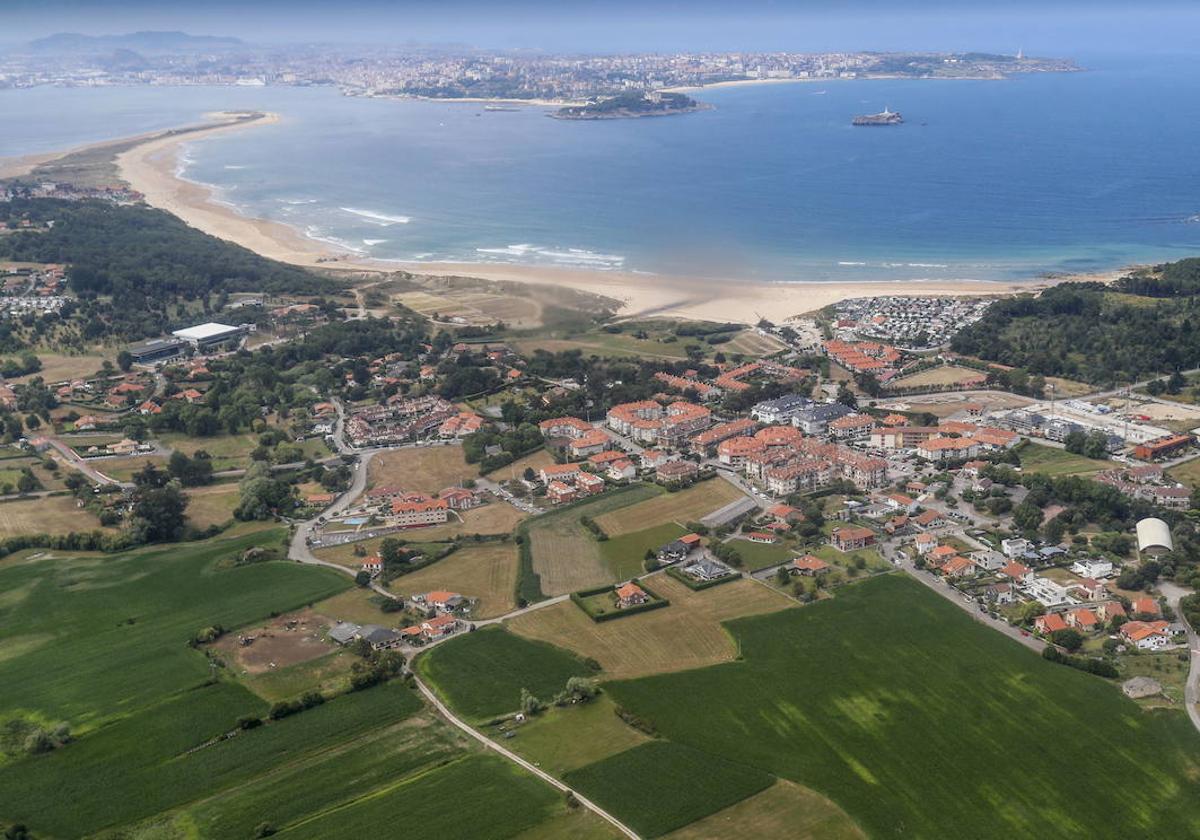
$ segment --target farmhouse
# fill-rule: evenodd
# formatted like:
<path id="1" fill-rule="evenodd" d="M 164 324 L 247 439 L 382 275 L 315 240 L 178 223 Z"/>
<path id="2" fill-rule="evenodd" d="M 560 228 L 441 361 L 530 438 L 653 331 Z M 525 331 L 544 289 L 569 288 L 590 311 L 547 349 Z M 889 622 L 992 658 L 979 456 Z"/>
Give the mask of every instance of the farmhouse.
<path id="1" fill-rule="evenodd" d="M 459 620 L 449 613 L 444 613 L 421 623 L 420 628 L 427 639 L 434 639 L 449 635 L 455 631 L 459 625 Z"/>
<path id="2" fill-rule="evenodd" d="M 615 589 L 618 607 L 625 608 L 642 604 L 648 602 L 649 597 L 643 589 L 631 581 Z"/>
<path id="3" fill-rule="evenodd" d="M 442 612 L 449 612 L 457 609 L 466 604 L 466 599 L 460 594 L 452 592 L 439 590 L 430 592 L 422 596 L 414 596 L 413 601 L 423 602 L 429 606 Z"/>

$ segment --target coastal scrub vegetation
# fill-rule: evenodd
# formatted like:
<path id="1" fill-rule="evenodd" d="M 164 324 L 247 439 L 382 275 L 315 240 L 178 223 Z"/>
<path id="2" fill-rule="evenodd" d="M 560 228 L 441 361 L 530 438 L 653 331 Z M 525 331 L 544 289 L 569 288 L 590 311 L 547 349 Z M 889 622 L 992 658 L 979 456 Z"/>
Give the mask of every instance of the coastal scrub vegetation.
<path id="1" fill-rule="evenodd" d="M 1127 383 L 1200 366 L 1200 259 L 1188 259 L 1124 277 L 1111 286 L 1095 283 L 1064 284 L 1047 289 L 1038 296 L 1022 295 L 996 301 L 981 320 L 958 333 L 951 342 L 955 352 L 1014 367 L 1017 371 L 994 371 L 991 377 L 1015 390 L 1034 391 L 1032 377 L 1059 376 L 1095 384 Z"/>
<path id="2" fill-rule="evenodd" d="M 270 260 L 247 249 L 196 230 L 169 213 L 139 205 L 119 205 L 97 200 L 72 202 L 67 200 L 17 198 L 0 204 L 0 219 L 18 232 L 0 238 L 0 259 L 29 262 L 68 264 L 68 284 L 80 299 L 63 317 L 78 314 L 85 341 L 111 336 L 126 340 L 160 334 L 176 323 L 179 302 L 202 302 L 206 311 L 214 310 L 209 298 L 238 291 L 318 295 L 339 288 L 339 282 L 311 271 Z M 34 224 L 31 230 L 19 230 L 23 220 Z"/>

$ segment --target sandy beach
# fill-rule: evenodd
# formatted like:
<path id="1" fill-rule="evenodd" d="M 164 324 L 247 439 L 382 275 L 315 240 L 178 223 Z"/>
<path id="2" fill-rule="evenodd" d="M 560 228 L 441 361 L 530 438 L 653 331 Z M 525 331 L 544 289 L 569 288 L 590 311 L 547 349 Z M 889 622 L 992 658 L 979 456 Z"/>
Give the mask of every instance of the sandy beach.
<path id="1" fill-rule="evenodd" d="M 1019 283 L 979 282 L 790 282 L 772 283 L 731 278 L 720 279 L 487 263 L 403 263 L 375 261 L 344 253 L 277 222 L 243 216 L 230 207 L 214 200 L 212 189 L 176 176 L 181 146 L 221 132 L 247 129 L 279 120 L 277 115 L 266 115 L 259 120 L 229 124 L 221 123 L 180 136 L 158 136 L 120 154 L 116 159 L 122 177 L 144 194 L 148 204 L 171 212 L 202 231 L 241 245 L 273 259 L 306 266 L 353 271 L 382 272 L 401 270 L 436 276 L 462 276 L 569 288 L 616 299 L 621 303 L 619 314 L 625 317 L 673 316 L 704 320 L 754 323 L 763 317 L 776 321 L 812 311 L 846 298 L 893 294 L 932 295 L 996 295 L 1036 289 L 1068 278 L 1042 279 Z M 1112 279 L 1108 274 L 1070 279 Z"/>

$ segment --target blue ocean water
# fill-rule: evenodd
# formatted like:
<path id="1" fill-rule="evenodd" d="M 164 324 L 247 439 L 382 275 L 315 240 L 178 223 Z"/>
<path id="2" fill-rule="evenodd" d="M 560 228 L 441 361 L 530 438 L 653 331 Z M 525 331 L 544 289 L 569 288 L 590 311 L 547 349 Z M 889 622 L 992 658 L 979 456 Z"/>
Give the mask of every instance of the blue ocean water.
<path id="1" fill-rule="evenodd" d="M 216 186 L 222 198 L 247 214 L 283 221 L 319 238 L 373 257 L 400 260 L 496 261 L 779 280 L 1007 279 L 1047 272 L 1092 270 L 1200 253 L 1200 170 L 1193 147 L 1200 121 L 1200 59 L 1086 60 L 1087 73 L 1034 75 L 1002 81 L 843 81 L 709 89 L 695 94 L 716 109 L 673 118 L 570 123 L 546 118 L 545 107 L 488 113 L 480 104 L 375 100 L 344 97 L 332 89 L 224 88 L 0 91 L 0 106 L 16 131 L 0 134 L 0 155 L 16 154 L 187 122 L 212 109 L 257 107 L 279 112 L 281 123 L 191 143 L 186 150 L 185 176 Z M 887 106 L 905 114 L 906 124 L 893 128 L 853 128 L 849 118 Z"/>

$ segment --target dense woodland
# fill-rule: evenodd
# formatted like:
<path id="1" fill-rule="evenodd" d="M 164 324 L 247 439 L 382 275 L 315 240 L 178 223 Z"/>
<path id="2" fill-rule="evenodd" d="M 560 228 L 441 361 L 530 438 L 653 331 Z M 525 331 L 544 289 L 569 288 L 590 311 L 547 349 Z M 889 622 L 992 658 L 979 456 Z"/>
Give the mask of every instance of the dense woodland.
<path id="1" fill-rule="evenodd" d="M 23 220 L 34 222 L 36 229 L 0 236 L 0 259 L 69 264 L 68 283 L 82 302 L 68 314 L 78 314 L 87 340 L 111 336 L 128 341 L 158 334 L 177 324 L 183 302 L 200 302 L 206 306 L 212 298 L 237 291 L 273 293 L 318 294 L 338 288 L 337 282 L 314 272 L 266 259 L 247 249 L 197 231 L 170 213 L 142 206 L 119 206 L 107 202 L 17 198 L 0 204 L 0 219 L 13 227 Z"/>
<path id="2" fill-rule="evenodd" d="M 1096 384 L 1125 383 L 1200 366 L 1200 260 L 1188 260 L 1165 267 L 1161 274 L 1125 278 L 1116 285 L 1120 292 L 1100 284 L 1066 284 L 1050 288 L 1038 296 L 1024 295 L 995 302 L 981 320 L 956 335 L 951 344 L 956 352 L 1011 366 L 1033 375 L 1060 376 Z"/>

